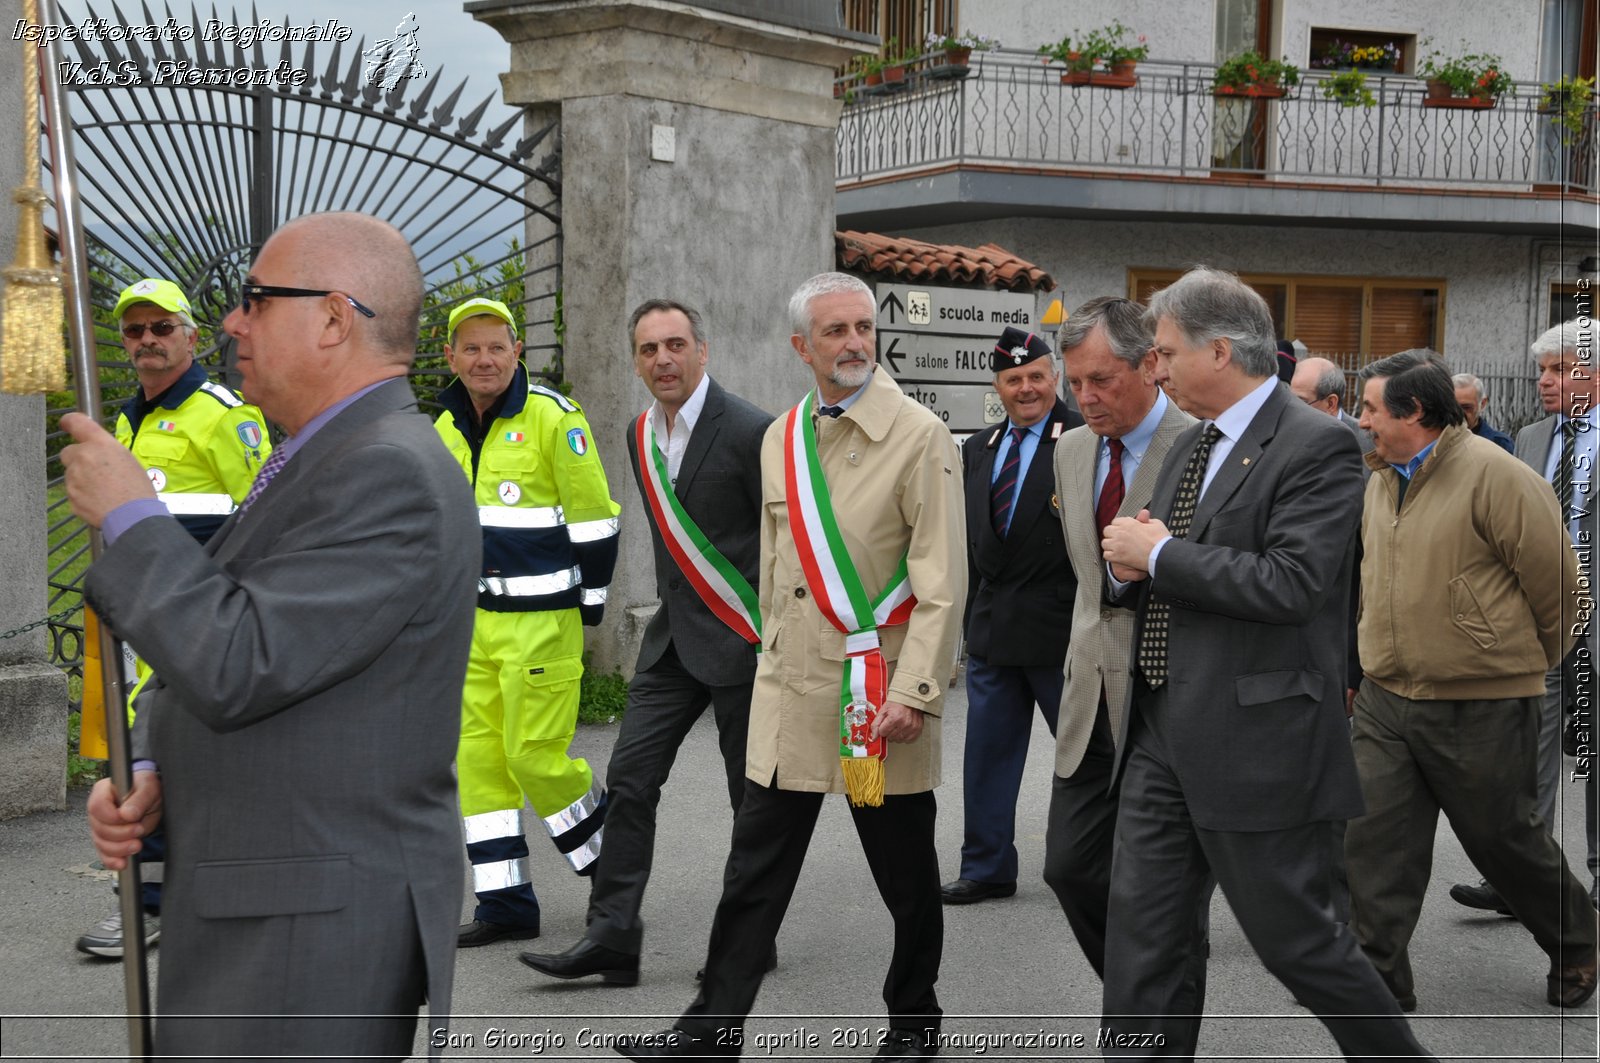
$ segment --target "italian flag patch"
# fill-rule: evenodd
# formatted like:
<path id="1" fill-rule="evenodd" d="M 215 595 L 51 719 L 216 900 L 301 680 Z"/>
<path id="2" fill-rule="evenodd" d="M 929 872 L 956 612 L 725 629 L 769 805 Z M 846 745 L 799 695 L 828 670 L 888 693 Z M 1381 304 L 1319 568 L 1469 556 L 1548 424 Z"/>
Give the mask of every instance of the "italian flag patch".
<path id="1" fill-rule="evenodd" d="M 505 441 L 510 442 L 520 442 L 524 441 L 524 433 L 515 431 L 507 431 L 504 436 Z"/>
<path id="2" fill-rule="evenodd" d="M 157 423 L 158 430 L 169 432 L 176 431 L 176 423 L 169 420 L 162 420 Z"/>

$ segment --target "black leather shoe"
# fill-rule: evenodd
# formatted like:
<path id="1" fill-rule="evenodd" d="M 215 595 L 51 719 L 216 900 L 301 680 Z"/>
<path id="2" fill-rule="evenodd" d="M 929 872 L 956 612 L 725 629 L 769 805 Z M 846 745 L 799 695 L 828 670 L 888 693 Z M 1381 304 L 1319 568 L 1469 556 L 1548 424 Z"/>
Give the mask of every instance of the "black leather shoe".
<path id="1" fill-rule="evenodd" d="M 553 954 L 526 952 L 520 953 L 519 960 L 528 967 L 555 978 L 575 979 L 598 974 L 607 985 L 636 986 L 639 980 L 639 956 L 620 952 L 583 938 L 564 952 Z"/>
<path id="2" fill-rule="evenodd" d="M 618 1054 L 635 1061 L 660 1058 L 697 1059 L 727 1058 L 739 1056 L 742 1040 L 742 1030 L 726 1031 L 720 1039 L 695 1036 L 674 1028 L 653 1034 L 626 1035 L 615 1038 L 612 1043 Z"/>
<path id="3" fill-rule="evenodd" d="M 764 969 L 764 973 L 770 973 L 776 969 L 778 965 L 777 955 L 775 946 L 769 956 Z M 695 972 L 695 979 L 698 981 L 703 981 L 705 974 L 705 969 L 702 967 Z"/>
<path id="4" fill-rule="evenodd" d="M 931 1058 L 938 1054 L 938 1040 L 936 1030 L 914 1030 L 891 1028 L 888 1033 L 888 1037 L 875 1053 L 875 1057 L 906 1059 Z"/>
<path id="5" fill-rule="evenodd" d="M 945 905 L 960 905 L 976 903 L 989 899 L 1011 897 L 1016 893 L 1016 885 L 1015 881 L 999 883 L 983 882 L 959 878 L 941 887 L 941 899 Z"/>
<path id="6" fill-rule="evenodd" d="M 1551 1005 L 1564 1008 L 1578 1007 L 1587 1002 L 1595 992 L 1597 983 L 1597 961 L 1592 956 L 1587 963 L 1561 967 L 1553 965 L 1547 979 L 1547 1000 Z"/>
<path id="7" fill-rule="evenodd" d="M 1480 910 L 1493 911 L 1506 916 L 1512 916 L 1513 912 L 1494 888 L 1485 881 L 1481 880 L 1477 885 L 1461 884 L 1454 884 L 1449 891 L 1450 898 L 1463 906 Z"/>
<path id="8" fill-rule="evenodd" d="M 458 926 L 457 948 L 468 948 L 484 946 L 503 940 L 524 940 L 538 938 L 539 928 L 518 927 L 475 920 L 469 923 Z"/>

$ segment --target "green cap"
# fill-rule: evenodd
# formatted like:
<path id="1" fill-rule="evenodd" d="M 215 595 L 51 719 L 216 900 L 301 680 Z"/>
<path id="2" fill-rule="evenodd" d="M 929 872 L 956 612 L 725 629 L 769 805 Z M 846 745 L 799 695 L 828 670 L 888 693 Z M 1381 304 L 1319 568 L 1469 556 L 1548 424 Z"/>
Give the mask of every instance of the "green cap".
<path id="1" fill-rule="evenodd" d="M 124 289 L 120 294 L 113 312 L 113 318 L 120 322 L 128 307 L 142 303 L 148 303 L 178 315 L 190 328 L 196 325 L 190 301 L 178 285 L 168 280 L 145 277 Z"/>
<path id="2" fill-rule="evenodd" d="M 473 316 L 488 315 L 497 317 L 510 326 L 514 336 L 517 330 L 515 321 L 509 308 L 503 302 L 480 297 L 468 300 L 453 308 L 448 318 L 447 335 L 452 342 L 460 322 Z"/>

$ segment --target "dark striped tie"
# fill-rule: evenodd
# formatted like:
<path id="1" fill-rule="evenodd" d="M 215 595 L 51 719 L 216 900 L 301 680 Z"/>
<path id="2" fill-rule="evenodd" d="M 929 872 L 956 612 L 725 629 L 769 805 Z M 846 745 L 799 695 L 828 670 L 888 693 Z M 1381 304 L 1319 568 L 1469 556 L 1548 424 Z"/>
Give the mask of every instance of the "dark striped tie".
<path id="1" fill-rule="evenodd" d="M 1000 538 L 1004 538 L 1008 528 L 1015 496 L 1020 466 L 1020 450 L 1025 429 L 1013 426 L 1010 430 L 1011 445 L 1001 469 L 993 483 L 991 491 L 991 511 L 994 530 Z"/>
<path id="2" fill-rule="evenodd" d="M 1560 425 L 1561 439 L 1561 448 L 1553 487 L 1559 502 L 1563 527 L 1567 526 L 1571 518 L 1572 505 L 1575 492 L 1577 423 L 1569 417 Z"/>
<path id="3" fill-rule="evenodd" d="M 1175 538 L 1185 538 L 1193 519 L 1213 445 L 1222 435 L 1214 423 L 1206 426 L 1181 476 L 1167 524 L 1168 531 Z M 1170 610 L 1170 603 L 1164 596 L 1151 592 L 1138 650 L 1138 664 L 1151 689 L 1159 688 L 1167 679 L 1167 658 Z"/>

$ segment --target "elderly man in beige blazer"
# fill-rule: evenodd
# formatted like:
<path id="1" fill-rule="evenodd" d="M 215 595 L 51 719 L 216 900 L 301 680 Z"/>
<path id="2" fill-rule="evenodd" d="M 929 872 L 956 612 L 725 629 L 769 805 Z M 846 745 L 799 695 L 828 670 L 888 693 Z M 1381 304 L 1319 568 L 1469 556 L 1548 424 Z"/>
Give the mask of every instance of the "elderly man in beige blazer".
<path id="1" fill-rule="evenodd" d="M 925 1058 L 937 1053 L 941 1013 L 934 990 L 942 953 L 942 908 L 934 832 L 944 685 L 950 674 L 966 585 L 963 490 L 955 445 L 944 425 L 875 366 L 875 306 L 870 288 L 848 274 L 824 273 L 805 282 L 790 301 L 793 348 L 815 377 L 815 390 L 770 427 L 763 441 L 760 588 L 763 645 L 751 703 L 745 793 L 736 816 L 723 894 L 715 915 L 701 992 L 670 1031 L 622 1040 L 617 1049 L 630 1059 L 736 1056 L 775 938 L 798 880 L 825 793 L 850 793 L 852 819 L 876 885 L 893 921 L 893 952 L 883 990 L 888 1016 L 876 1057 Z M 855 904 L 855 898 L 834 895 L 832 904 Z"/>
<path id="2" fill-rule="evenodd" d="M 1045 880 L 1055 892 L 1080 945 L 1096 974 L 1103 974 L 1107 909 L 1117 797 L 1111 786 L 1117 737 L 1129 696 L 1134 611 L 1107 605 L 1103 593 L 1105 567 L 1100 548 L 1102 528 L 1116 516 L 1132 516 L 1147 506 L 1164 459 L 1175 437 L 1195 420 L 1172 403 L 1155 383 L 1153 337 L 1140 305 L 1124 298 L 1100 297 L 1074 310 L 1057 336 L 1066 378 L 1086 423 L 1062 436 L 1054 455 L 1056 489 L 1067 551 L 1078 581 L 1057 735 L 1056 763 L 1046 837 Z M 1203 992 L 1204 963 L 1199 963 L 1195 1004 Z"/>

